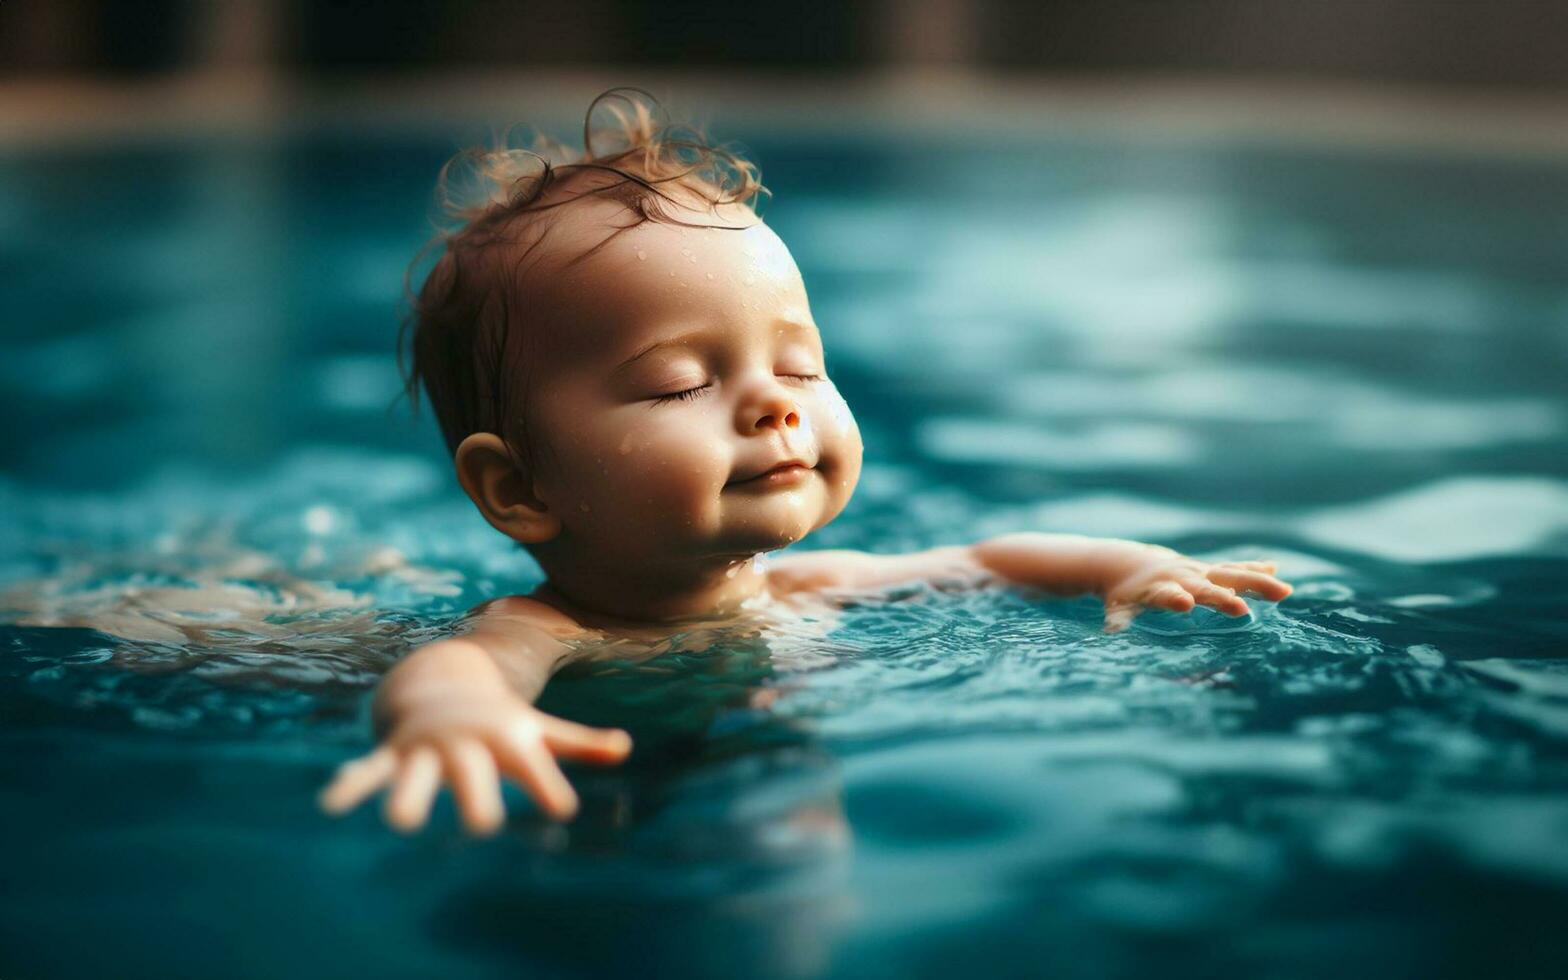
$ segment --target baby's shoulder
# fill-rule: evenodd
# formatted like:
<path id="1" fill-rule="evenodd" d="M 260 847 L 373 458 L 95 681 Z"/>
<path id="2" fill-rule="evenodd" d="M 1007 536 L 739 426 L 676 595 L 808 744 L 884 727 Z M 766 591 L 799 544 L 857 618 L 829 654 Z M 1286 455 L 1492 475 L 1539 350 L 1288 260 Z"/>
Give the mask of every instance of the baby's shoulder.
<path id="1" fill-rule="evenodd" d="M 537 630 L 562 641 L 581 638 L 590 631 L 571 616 L 546 603 L 528 596 L 514 595 L 491 600 L 482 604 L 471 613 L 471 617 L 481 623 L 494 626 L 503 625 Z"/>
<path id="2" fill-rule="evenodd" d="M 479 623 L 508 630 L 545 634 L 559 643 L 570 645 L 586 642 L 596 643 L 664 639 L 672 632 L 671 628 L 652 626 L 640 629 L 623 627 L 608 628 L 583 622 L 569 613 L 539 598 L 518 595 L 495 599 L 481 605 L 470 615 Z"/>

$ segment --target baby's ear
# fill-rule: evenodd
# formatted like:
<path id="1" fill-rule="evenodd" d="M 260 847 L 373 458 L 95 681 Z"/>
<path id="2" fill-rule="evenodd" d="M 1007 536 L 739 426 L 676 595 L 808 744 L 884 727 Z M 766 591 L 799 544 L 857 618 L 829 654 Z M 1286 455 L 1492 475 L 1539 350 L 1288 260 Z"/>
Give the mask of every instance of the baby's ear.
<path id="1" fill-rule="evenodd" d="M 520 543 L 531 544 L 548 540 L 560 533 L 561 523 L 532 492 L 530 476 L 519 466 L 500 437 L 492 433 L 474 433 L 465 438 L 455 453 L 454 463 L 460 484 L 488 522 L 503 533 Z"/>

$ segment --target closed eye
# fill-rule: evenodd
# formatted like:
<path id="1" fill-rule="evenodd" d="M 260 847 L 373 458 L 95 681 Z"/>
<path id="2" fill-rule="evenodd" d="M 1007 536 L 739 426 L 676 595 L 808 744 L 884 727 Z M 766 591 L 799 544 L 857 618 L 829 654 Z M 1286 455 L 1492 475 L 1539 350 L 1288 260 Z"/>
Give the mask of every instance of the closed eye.
<path id="1" fill-rule="evenodd" d="M 712 385 L 705 384 L 686 390 L 656 397 L 654 400 L 656 404 L 679 400 L 690 400 L 699 397 L 702 392 L 708 389 Z"/>
<path id="2" fill-rule="evenodd" d="M 694 400 L 711 387 L 710 382 L 705 384 L 681 391 L 661 396 L 656 396 L 653 400 L 656 405 L 679 400 L 681 401 Z M 827 379 L 824 375 L 810 374 L 805 375 L 797 374 L 785 374 L 779 376 L 799 380 L 803 382 L 812 381 L 823 381 Z"/>

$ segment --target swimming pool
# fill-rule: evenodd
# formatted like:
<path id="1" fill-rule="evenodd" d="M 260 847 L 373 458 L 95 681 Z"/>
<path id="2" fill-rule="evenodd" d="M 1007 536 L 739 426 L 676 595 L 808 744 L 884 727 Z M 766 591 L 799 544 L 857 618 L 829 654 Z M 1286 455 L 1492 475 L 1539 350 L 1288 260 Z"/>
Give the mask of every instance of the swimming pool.
<path id="1" fill-rule="evenodd" d="M 1115 138 L 760 138 L 741 127 L 777 196 L 767 213 L 802 265 L 834 373 L 866 435 L 867 469 L 850 509 L 807 544 L 899 551 L 1027 528 L 1147 538 L 1202 556 L 1277 556 L 1297 595 L 1246 620 L 1147 617 L 1122 636 L 1102 636 L 1093 603 L 903 590 L 890 605 L 857 607 L 826 641 L 786 635 L 561 679 L 542 704 L 569 717 L 630 726 L 639 752 L 622 770 L 573 772 L 585 811 L 567 828 L 541 824 L 515 795 L 509 832 L 491 842 L 462 839 L 445 798 L 428 833 L 404 840 L 381 828 L 373 807 L 334 822 L 313 807 L 331 768 L 369 744 L 364 702 L 389 662 L 480 598 L 534 586 L 536 570 L 481 521 L 451 481 L 432 422 L 394 409 L 393 307 L 450 134 L 409 130 L 0 152 L 0 256 L 8 425 L 0 430 L 0 823 L 0 976 L 682 976 L 1144 975 L 1547 975 L 1568 952 L 1568 437 L 1568 161 Z"/>

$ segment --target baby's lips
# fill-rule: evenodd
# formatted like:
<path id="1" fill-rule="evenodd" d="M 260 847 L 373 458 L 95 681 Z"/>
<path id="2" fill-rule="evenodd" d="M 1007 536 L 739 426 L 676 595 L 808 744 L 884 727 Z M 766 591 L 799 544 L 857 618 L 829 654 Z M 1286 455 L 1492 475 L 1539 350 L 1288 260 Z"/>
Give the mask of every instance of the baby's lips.
<path id="1" fill-rule="evenodd" d="M 764 465 L 760 468 L 754 468 L 742 471 L 736 475 L 729 481 L 731 484 L 743 482 L 758 478 L 778 468 L 789 465 L 796 465 L 811 469 L 815 468 L 816 463 L 807 461 L 803 456 L 790 456 Z"/>

